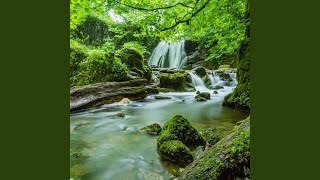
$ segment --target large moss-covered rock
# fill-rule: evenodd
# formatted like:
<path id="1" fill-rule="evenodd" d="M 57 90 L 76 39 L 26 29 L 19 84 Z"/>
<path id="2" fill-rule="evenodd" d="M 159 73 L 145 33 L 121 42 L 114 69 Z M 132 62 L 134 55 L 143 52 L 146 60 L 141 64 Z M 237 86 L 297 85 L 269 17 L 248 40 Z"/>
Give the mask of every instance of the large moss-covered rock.
<path id="1" fill-rule="evenodd" d="M 194 180 L 199 179 L 222 180 L 228 180 L 240 178 L 250 178 L 250 118 L 247 118 L 228 135 L 222 139 L 213 146 L 208 149 L 200 158 L 198 158 L 186 167 L 185 170 L 180 177 L 180 179 Z"/>
<path id="2" fill-rule="evenodd" d="M 167 88 L 172 89 L 178 91 L 186 91 L 186 88 L 188 88 L 188 83 L 191 81 L 188 73 L 186 72 L 176 72 L 172 73 L 160 73 L 159 80 L 160 78 L 160 87 L 163 88 Z"/>
<path id="3" fill-rule="evenodd" d="M 241 109 L 249 111 L 250 109 L 250 50 L 249 52 L 250 41 L 248 37 L 247 39 L 242 45 L 239 51 L 239 56 L 237 70 L 237 78 L 238 82 L 237 86 L 233 92 L 225 97 L 223 104 L 223 105 Z"/>
<path id="4" fill-rule="evenodd" d="M 189 148 L 184 145 L 181 141 L 177 140 L 170 140 L 162 143 L 162 144 L 159 148 L 159 153 L 160 153 L 162 158 L 169 161 L 173 162 L 180 165 L 185 166 L 192 162 L 193 161 L 193 157 Z"/>
<path id="5" fill-rule="evenodd" d="M 134 72 L 138 74 L 141 78 L 146 78 L 144 79 L 150 80 L 152 75 L 152 70 L 150 66 L 146 65 L 144 65 L 144 57 L 141 53 L 136 50 L 132 48 L 123 48 L 118 52 L 117 57 L 119 57 L 124 64 L 126 64 L 129 69 Z"/>
<path id="6" fill-rule="evenodd" d="M 202 137 L 186 118 L 180 115 L 176 115 L 173 117 L 165 123 L 162 132 L 160 133 L 160 137 L 158 138 L 157 143 L 157 144 L 159 148 L 162 144 L 162 143 L 168 140 L 179 140 L 191 149 L 192 149 L 198 146 L 203 146 L 205 145 L 205 141 Z"/>

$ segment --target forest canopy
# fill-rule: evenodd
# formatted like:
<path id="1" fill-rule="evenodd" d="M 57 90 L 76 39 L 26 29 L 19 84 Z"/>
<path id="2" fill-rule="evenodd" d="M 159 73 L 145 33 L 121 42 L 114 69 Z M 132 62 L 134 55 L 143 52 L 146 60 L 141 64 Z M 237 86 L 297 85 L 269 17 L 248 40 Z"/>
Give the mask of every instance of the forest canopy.
<path id="1" fill-rule="evenodd" d="M 240 44 L 245 38 L 246 27 L 250 22 L 247 15 L 249 7 L 246 0 L 157 0 L 71 0 L 70 9 L 70 27 L 71 31 L 76 31 L 91 15 L 105 21 L 108 26 L 113 26 L 110 30 L 116 34 L 115 38 L 131 33 L 135 41 L 147 36 L 157 37 L 161 40 L 172 42 L 183 39 L 197 42 L 202 48 L 206 48 L 210 50 L 210 54 L 207 60 L 211 60 L 218 59 L 222 56 L 233 53 L 238 49 Z M 131 39 L 126 40 L 131 41 Z"/>

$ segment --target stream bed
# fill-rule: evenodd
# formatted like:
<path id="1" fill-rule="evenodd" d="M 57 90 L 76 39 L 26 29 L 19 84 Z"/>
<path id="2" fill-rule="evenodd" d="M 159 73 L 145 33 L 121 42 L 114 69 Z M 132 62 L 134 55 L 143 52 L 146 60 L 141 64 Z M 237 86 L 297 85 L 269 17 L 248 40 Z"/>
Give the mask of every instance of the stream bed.
<path id="1" fill-rule="evenodd" d="M 235 123 L 246 118 L 249 114 L 222 106 L 223 97 L 232 92 L 233 87 L 229 87 L 225 86 L 224 89 L 217 90 L 219 94 L 214 94 L 212 89 L 209 91 L 211 95 L 211 99 L 205 102 L 197 102 L 194 98 L 197 92 L 180 92 L 164 93 L 148 96 L 145 100 L 123 103 L 116 103 L 102 106 L 82 112 L 70 115 L 70 167 L 72 180 L 93 180 L 119 179 L 123 180 L 130 179 L 144 179 L 148 180 L 152 179 L 173 179 L 175 174 L 182 170 L 165 162 L 161 161 L 159 155 L 157 154 L 156 141 L 158 137 L 146 134 L 140 132 L 139 129 L 156 122 L 162 126 L 170 118 L 177 114 L 182 115 L 189 119 L 193 126 L 199 131 L 215 127 L 229 131 L 234 127 Z M 113 116 L 120 112 L 126 115 L 124 118 Z M 155 99 L 155 96 L 163 96 L 171 98 L 169 99 Z"/>

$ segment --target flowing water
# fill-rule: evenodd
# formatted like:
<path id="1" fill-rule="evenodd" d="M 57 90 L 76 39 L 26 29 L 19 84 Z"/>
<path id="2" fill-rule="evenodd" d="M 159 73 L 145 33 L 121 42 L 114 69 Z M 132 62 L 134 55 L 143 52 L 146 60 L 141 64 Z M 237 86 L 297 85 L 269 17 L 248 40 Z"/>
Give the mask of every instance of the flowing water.
<path id="1" fill-rule="evenodd" d="M 118 179 L 142 179 L 148 180 L 161 179 L 173 179 L 173 174 L 177 175 L 181 169 L 167 162 L 161 161 L 156 148 L 156 140 L 158 136 L 148 135 L 140 132 L 139 129 L 153 123 L 158 123 L 162 126 L 168 119 L 177 114 L 185 116 L 194 126 L 197 130 L 201 131 L 213 127 L 221 128 L 227 131 L 231 130 L 237 121 L 244 119 L 249 115 L 247 113 L 236 111 L 230 108 L 221 106 L 224 96 L 232 92 L 235 84 L 231 86 L 226 86 L 222 89 L 217 90 L 219 94 L 215 94 L 204 85 L 201 79 L 193 73 L 189 73 L 192 77 L 194 85 L 203 91 L 208 91 L 211 95 L 211 99 L 205 102 L 197 102 L 194 98 L 197 92 L 161 93 L 157 95 L 148 96 L 145 100 L 126 103 L 119 103 L 102 106 L 79 113 L 70 115 L 70 158 L 71 178 L 74 180 L 95 180 Z M 126 114 L 125 118 L 115 118 L 114 115 L 120 112 Z M 165 96 L 171 98 L 161 100 L 153 98 L 156 96 Z M 221 80 L 217 80 L 217 83 Z"/>
<path id="2" fill-rule="evenodd" d="M 175 68 L 182 68 L 186 63 L 186 59 L 185 46 L 184 48 L 185 41 L 176 42 L 176 43 L 169 44 L 163 41 L 161 41 L 153 51 L 152 55 L 150 57 L 148 62 L 150 65 L 154 65 L 159 67 L 162 68 L 166 67 Z"/>
<path id="3" fill-rule="evenodd" d="M 188 72 L 191 77 L 193 86 L 196 90 L 197 91 L 203 92 L 204 91 L 209 91 L 209 90 L 205 84 L 202 79 L 193 72 Z"/>

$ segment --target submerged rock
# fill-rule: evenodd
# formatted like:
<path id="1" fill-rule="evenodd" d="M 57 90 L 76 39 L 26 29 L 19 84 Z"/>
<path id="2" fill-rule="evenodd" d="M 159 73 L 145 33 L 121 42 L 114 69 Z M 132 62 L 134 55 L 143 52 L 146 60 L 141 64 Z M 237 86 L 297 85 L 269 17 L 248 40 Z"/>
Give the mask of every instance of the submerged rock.
<path id="1" fill-rule="evenodd" d="M 159 152 L 162 158 L 169 161 L 182 165 L 186 166 L 187 165 L 193 161 L 193 157 L 189 148 L 184 145 L 181 141 L 177 140 L 169 140 L 171 141 L 166 141 L 162 143 L 162 144 L 159 148 Z"/>
<path id="2" fill-rule="evenodd" d="M 123 113 L 118 113 L 114 115 L 114 117 L 123 118 L 125 117 L 125 114 Z"/>
<path id="3" fill-rule="evenodd" d="M 208 101 L 206 100 L 210 99 L 210 93 L 208 92 L 201 92 L 203 93 L 199 93 L 196 97 L 195 95 L 195 100 L 198 101 Z"/>
<path id="4" fill-rule="evenodd" d="M 151 134 L 158 135 L 161 131 L 162 129 L 160 125 L 156 123 L 149 125 L 140 129 L 141 131 L 146 133 Z"/>
<path id="5" fill-rule="evenodd" d="M 217 90 L 220 89 L 224 89 L 224 87 L 220 85 L 216 84 L 218 85 L 213 86 L 212 88 Z"/>
<path id="6" fill-rule="evenodd" d="M 238 126 L 228 135 L 219 141 L 213 146 L 206 151 L 202 156 L 198 158 L 186 167 L 180 178 L 184 180 L 203 179 L 210 179 L 214 180 L 223 179 L 235 179 L 239 178 L 241 179 L 250 178 L 250 117 L 245 120 Z"/>
<path id="7" fill-rule="evenodd" d="M 171 97 L 163 96 L 154 96 L 155 99 L 163 100 L 164 99 L 171 99 Z"/>
<path id="8" fill-rule="evenodd" d="M 213 91 L 214 94 L 218 94 L 218 91 Z"/>

